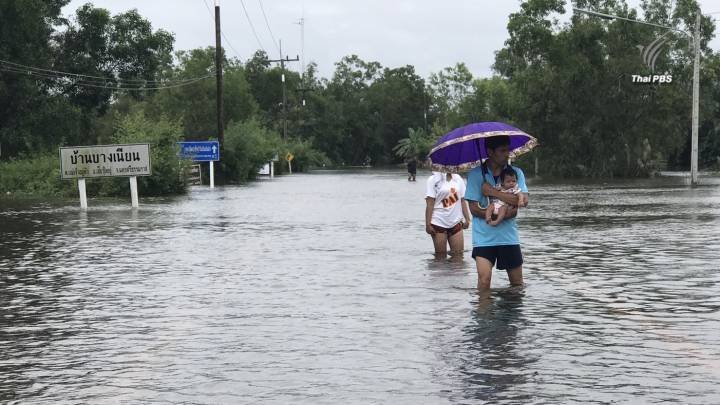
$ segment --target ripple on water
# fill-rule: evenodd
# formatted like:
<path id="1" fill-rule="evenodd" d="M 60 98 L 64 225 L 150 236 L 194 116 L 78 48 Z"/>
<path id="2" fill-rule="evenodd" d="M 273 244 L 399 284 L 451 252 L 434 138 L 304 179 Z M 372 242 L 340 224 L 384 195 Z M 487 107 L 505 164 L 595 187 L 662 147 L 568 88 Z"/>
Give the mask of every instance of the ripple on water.
<path id="1" fill-rule="evenodd" d="M 687 189 L 676 179 L 587 184 L 531 183 L 532 204 L 520 219 L 527 283 L 523 289 L 506 288 L 506 275 L 495 272 L 492 292 L 478 292 L 470 253 L 470 231 L 466 231 L 466 257 L 458 261 L 433 260 L 423 226 L 423 182 L 408 183 L 401 172 L 319 172 L 282 178 L 245 187 L 194 188 L 186 198 L 144 200 L 140 211 L 130 211 L 124 202 L 95 201 L 88 213 L 79 213 L 74 204 L 27 203 L 0 207 L 0 401 L 23 403 L 71 402 L 306 403 L 462 403 L 673 402 L 714 404 L 720 401 L 718 258 L 720 249 L 720 192 L 716 186 Z"/>

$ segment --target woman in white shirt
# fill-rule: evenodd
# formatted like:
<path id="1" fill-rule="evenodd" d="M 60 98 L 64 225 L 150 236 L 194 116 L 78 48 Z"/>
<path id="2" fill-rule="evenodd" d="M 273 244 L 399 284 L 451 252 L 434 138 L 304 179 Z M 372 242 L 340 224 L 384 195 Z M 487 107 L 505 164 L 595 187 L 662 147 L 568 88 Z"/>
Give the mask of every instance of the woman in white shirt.
<path id="1" fill-rule="evenodd" d="M 464 250 L 464 239 L 462 230 L 468 228 L 471 220 L 469 209 L 464 199 L 466 186 L 464 179 L 458 174 L 435 172 L 427 179 L 426 198 L 426 211 L 425 215 L 426 231 L 432 238 L 434 244 L 436 256 L 445 256 L 447 252 L 447 246 L 449 242 L 451 254 L 461 254 Z"/>

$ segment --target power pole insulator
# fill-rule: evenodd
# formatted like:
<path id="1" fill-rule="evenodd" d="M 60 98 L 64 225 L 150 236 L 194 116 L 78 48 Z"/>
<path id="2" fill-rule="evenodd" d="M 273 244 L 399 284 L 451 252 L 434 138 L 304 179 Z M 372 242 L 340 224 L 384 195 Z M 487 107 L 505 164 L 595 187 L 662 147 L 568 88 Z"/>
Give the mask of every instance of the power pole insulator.
<path id="1" fill-rule="evenodd" d="M 280 63 L 281 68 L 282 88 L 282 95 L 283 125 L 283 139 L 287 139 L 287 97 L 286 92 L 285 69 L 285 62 L 295 62 L 301 60 L 297 57 L 291 60 L 287 55 L 283 59 L 282 52 L 282 46 L 280 41 L 280 59 L 273 60 L 269 60 L 269 62 L 274 63 Z"/>

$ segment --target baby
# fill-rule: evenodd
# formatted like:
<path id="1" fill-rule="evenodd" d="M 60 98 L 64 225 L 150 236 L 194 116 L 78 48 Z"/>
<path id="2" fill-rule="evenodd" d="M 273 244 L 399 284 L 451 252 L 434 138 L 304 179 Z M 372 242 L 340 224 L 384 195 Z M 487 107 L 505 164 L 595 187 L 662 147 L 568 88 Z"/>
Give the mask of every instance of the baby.
<path id="1" fill-rule="evenodd" d="M 517 184 L 517 174 L 511 167 L 507 167 L 502 172 L 500 176 L 501 184 L 496 187 L 502 192 L 517 195 L 520 197 L 519 203 L 522 205 L 523 196 Z M 490 198 L 490 202 L 486 211 L 486 223 L 492 226 L 498 225 L 504 218 L 507 212 L 508 204 L 496 198 Z"/>

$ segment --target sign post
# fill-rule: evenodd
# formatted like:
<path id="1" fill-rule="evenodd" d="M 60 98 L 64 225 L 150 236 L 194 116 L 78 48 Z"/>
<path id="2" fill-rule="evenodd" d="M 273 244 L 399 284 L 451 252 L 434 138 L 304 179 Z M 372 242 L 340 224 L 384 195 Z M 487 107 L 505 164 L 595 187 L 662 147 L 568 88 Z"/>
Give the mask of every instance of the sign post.
<path id="1" fill-rule="evenodd" d="M 137 176 L 150 176 L 152 172 L 150 149 L 150 144 L 120 144 L 118 145 L 106 145 L 63 147 L 59 149 L 61 172 L 61 180 L 77 179 L 81 209 L 87 209 L 86 178 L 107 177 L 130 177 L 130 183 L 132 208 L 139 208 L 137 185 Z"/>
<path id="2" fill-rule="evenodd" d="M 291 163 L 294 158 L 294 156 L 292 153 L 288 152 L 286 156 L 286 159 L 288 163 L 289 173 L 290 174 L 292 174 L 292 163 Z"/>
<path id="3" fill-rule="evenodd" d="M 214 162 L 220 160 L 220 149 L 218 141 L 191 141 L 187 142 L 179 142 L 180 149 L 178 154 L 180 158 L 187 159 L 191 159 L 195 162 L 209 162 L 210 176 L 210 188 L 214 188 Z"/>
<path id="4" fill-rule="evenodd" d="M 86 187 L 85 178 L 79 178 L 78 181 L 78 188 L 80 197 L 80 201 L 81 209 L 86 210 L 88 206 L 87 203 Z"/>
<path id="5" fill-rule="evenodd" d="M 274 162 L 279 161 L 278 153 L 277 155 L 276 153 L 271 160 L 270 163 L 270 178 L 273 179 L 274 177 Z"/>
<path id="6" fill-rule="evenodd" d="M 138 194 L 137 177 L 132 175 L 129 179 L 131 194 L 131 204 L 133 208 L 139 208 Z"/>

